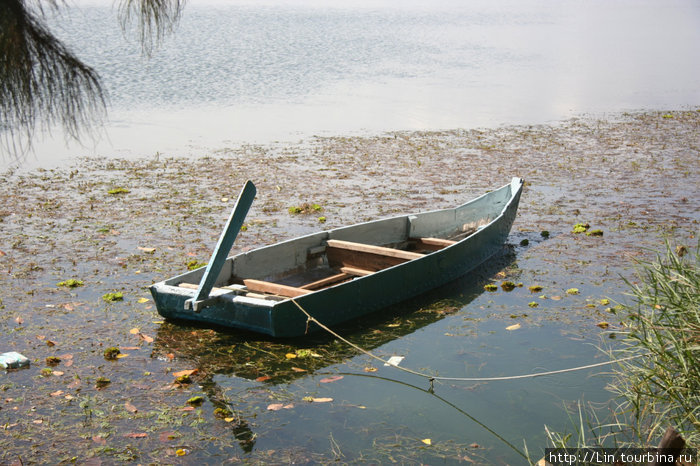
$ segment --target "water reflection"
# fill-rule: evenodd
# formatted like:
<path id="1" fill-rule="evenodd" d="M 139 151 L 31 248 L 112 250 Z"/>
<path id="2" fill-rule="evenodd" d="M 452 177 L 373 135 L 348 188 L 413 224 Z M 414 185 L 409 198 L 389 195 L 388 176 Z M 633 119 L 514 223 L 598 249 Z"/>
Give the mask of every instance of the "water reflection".
<path id="1" fill-rule="evenodd" d="M 214 407 L 230 413 L 234 420 L 231 424 L 231 432 L 245 454 L 253 451 L 257 437 L 243 411 L 236 409 L 219 382 L 223 375 L 229 384 L 247 386 L 243 380 L 259 382 L 270 388 L 287 386 L 296 380 L 306 379 L 311 380 L 315 374 L 357 356 L 357 351 L 323 332 L 296 339 L 281 340 L 246 332 L 227 329 L 215 329 L 186 325 L 176 322 L 165 322 L 159 327 L 154 343 L 151 357 L 184 361 L 197 371 L 195 379 Z M 507 245 L 501 254 L 459 279 L 409 302 L 401 304 L 333 329 L 350 341 L 367 350 L 374 350 L 437 322 L 467 306 L 484 292 L 483 286 L 492 275 L 512 263 L 516 257 Z M 372 378 L 401 384 L 431 395 L 464 415 L 522 455 L 522 453 L 483 423 L 430 389 L 424 389 L 400 380 L 383 377 Z"/>

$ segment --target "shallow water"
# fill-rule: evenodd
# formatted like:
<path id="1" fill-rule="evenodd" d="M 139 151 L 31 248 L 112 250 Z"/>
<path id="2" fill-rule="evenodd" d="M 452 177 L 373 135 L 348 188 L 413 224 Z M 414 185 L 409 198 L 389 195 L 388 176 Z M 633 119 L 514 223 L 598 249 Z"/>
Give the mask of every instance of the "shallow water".
<path id="1" fill-rule="evenodd" d="M 544 427 L 573 430 L 564 408 L 607 399 L 605 369 L 505 382 L 435 382 L 433 395 L 427 380 L 386 367 L 328 338 L 276 341 L 251 334 L 163 322 L 156 313 L 146 286 L 184 271 L 189 260 L 207 261 L 242 183 L 251 176 L 259 192 L 234 248 L 234 253 L 307 233 L 389 215 L 452 206 L 508 182 L 513 174 L 528 181 L 504 255 L 448 286 L 339 331 L 349 339 L 383 357 L 404 356 L 402 367 L 452 377 L 504 376 L 567 368 L 604 360 L 595 347 L 618 341 L 624 329 L 622 318 L 606 309 L 625 298 L 622 277 L 633 279 L 633 258 L 650 257 L 646 248 L 660 248 L 665 237 L 691 248 L 697 244 L 700 217 L 700 111 L 616 115 L 616 121 L 578 119 L 555 125 L 444 132 L 403 132 L 372 138 L 317 138 L 303 143 L 231 147 L 204 158 L 82 158 L 75 167 L 50 170 L 21 170 L 0 175 L 4 188 L 0 195 L 0 328 L 2 351 L 17 351 L 32 359 L 31 368 L 0 375 L 0 461 L 67 461 L 220 464 L 225 461 L 275 462 L 376 462 L 436 463 L 474 460 L 479 464 L 522 464 L 523 441 L 535 457 L 545 448 Z M 289 215 L 288 207 L 305 202 L 321 204 L 325 224 L 315 215 Z M 604 231 L 602 238 L 571 233 L 574 224 L 584 222 Z M 484 283 L 522 282 L 524 287 L 487 293 Z M 197 369 L 190 384 L 174 385 L 174 373 Z M 108 346 L 117 346 L 128 356 L 111 362 L 102 356 Z M 106 304 L 103 294 L 121 291 L 125 300 Z M 83 280 L 85 285 L 71 289 L 56 284 L 71 278 Z M 62 358 L 51 374 L 45 374 L 49 355 Z M 187 405 L 194 396 L 204 397 L 201 406 Z M 112 380 L 106 387 L 97 387 L 98 376 Z M 543 291 L 531 294 L 527 286 L 542 285 Z M 305 397 L 334 399 L 326 402 L 305 401 Z M 108 194 L 119 186 L 129 192 Z"/>
<path id="2" fill-rule="evenodd" d="M 74 51 L 101 73 L 110 97 L 110 120 L 102 139 L 95 144 L 84 138 L 85 147 L 64 144 L 60 131 L 44 142 L 38 141 L 29 164 L 45 166 L 60 157 L 96 154 L 110 156 L 197 155 L 235 143 L 266 143 L 277 140 L 292 141 L 314 135 L 376 134 L 392 130 L 425 130 L 486 127 L 559 121 L 573 116 L 645 109 L 676 109 L 700 103 L 700 63 L 697 59 L 700 40 L 700 5 L 692 0 L 594 1 L 438 1 L 427 6 L 420 2 L 321 2 L 306 0 L 295 2 L 213 2 L 188 4 L 174 35 L 168 36 L 150 59 L 143 58 L 139 44 L 125 40 L 112 7 L 82 1 L 51 22 Z"/>

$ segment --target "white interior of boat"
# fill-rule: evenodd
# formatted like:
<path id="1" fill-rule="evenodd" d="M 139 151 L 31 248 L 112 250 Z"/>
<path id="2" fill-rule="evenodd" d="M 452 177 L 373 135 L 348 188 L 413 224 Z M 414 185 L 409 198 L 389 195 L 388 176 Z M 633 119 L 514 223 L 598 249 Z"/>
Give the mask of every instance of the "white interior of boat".
<path id="1" fill-rule="evenodd" d="M 229 294 L 257 301 L 264 300 L 273 302 L 299 296 L 365 276 L 452 246 L 478 231 L 500 215 L 512 197 L 511 190 L 517 187 L 511 184 L 482 196 L 459 207 L 379 220 L 312 234 L 242 253 L 227 259 L 209 296 Z M 205 268 L 201 268 L 166 281 L 165 284 L 180 288 L 183 292 L 197 289 Z"/>

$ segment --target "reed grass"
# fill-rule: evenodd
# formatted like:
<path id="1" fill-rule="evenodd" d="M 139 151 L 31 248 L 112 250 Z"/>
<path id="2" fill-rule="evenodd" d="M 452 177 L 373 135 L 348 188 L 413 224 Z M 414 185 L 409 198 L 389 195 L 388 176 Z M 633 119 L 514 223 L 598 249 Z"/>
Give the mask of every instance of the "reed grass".
<path id="1" fill-rule="evenodd" d="M 614 446 L 655 447 L 668 426 L 674 427 L 684 438 L 688 447 L 697 449 L 700 445 L 700 242 L 693 253 L 682 247 L 673 250 L 670 244 L 651 261 L 638 261 L 637 279 L 635 283 L 626 280 L 630 299 L 618 312 L 628 327 L 618 349 L 608 351 L 611 358 L 640 357 L 619 363 L 613 371 L 613 379 L 607 388 L 614 396 L 612 403 L 607 407 L 611 412 L 605 414 L 601 408 L 579 406 L 578 413 L 572 414 L 573 433 L 566 434 L 546 430 L 549 440 L 553 447 Z"/>

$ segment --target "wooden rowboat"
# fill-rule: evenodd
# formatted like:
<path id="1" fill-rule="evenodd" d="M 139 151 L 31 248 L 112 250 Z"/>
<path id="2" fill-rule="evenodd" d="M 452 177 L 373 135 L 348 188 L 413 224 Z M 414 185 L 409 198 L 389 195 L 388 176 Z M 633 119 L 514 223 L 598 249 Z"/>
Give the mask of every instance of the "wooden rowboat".
<path id="1" fill-rule="evenodd" d="M 311 234 L 228 257 L 232 245 L 255 195 L 255 188 L 251 182 L 247 182 L 229 219 L 208 265 L 150 286 L 159 313 L 166 318 L 181 319 L 260 332 L 276 337 L 296 337 L 319 328 L 307 322 L 307 318 L 294 303 L 293 299 L 317 320 L 330 327 L 418 295 L 461 276 L 485 261 L 502 247 L 507 238 L 516 214 L 523 183 L 520 178 L 513 178 L 512 182 L 458 207 L 378 220 Z"/>

